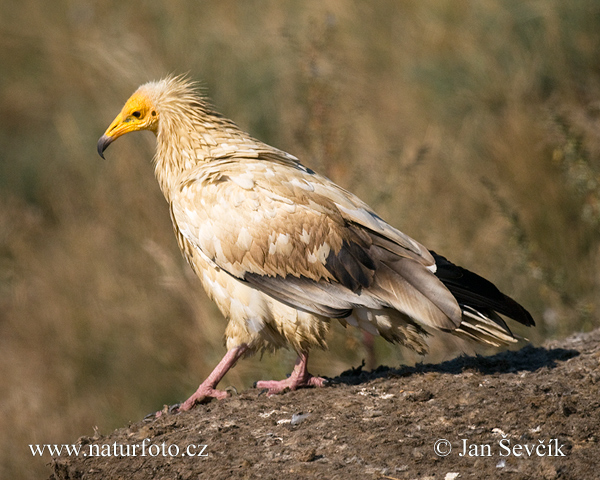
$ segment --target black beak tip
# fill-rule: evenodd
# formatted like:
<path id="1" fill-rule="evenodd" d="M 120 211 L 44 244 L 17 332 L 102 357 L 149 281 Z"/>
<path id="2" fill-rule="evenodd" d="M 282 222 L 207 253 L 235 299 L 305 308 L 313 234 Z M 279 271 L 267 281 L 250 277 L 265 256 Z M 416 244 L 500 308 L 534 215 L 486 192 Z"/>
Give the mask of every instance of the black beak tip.
<path id="1" fill-rule="evenodd" d="M 104 159 L 104 152 L 106 149 L 114 139 L 115 138 L 104 135 L 99 139 L 97 146 L 97 150 L 99 155 Z"/>

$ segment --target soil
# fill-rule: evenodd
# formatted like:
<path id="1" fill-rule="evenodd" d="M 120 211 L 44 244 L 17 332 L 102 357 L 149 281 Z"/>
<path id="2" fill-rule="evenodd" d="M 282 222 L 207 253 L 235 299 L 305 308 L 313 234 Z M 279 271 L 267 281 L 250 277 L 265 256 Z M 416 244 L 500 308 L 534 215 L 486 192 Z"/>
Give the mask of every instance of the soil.
<path id="1" fill-rule="evenodd" d="M 518 351 L 506 351 L 493 356 L 460 357 L 440 364 L 425 364 L 397 369 L 381 367 L 369 373 L 357 368 L 331 380 L 331 386 L 321 389 L 306 389 L 270 397 L 255 389 L 178 414 L 166 413 L 160 418 L 148 418 L 106 436 L 80 437 L 81 455 L 53 458 L 51 479 L 253 479 L 451 479 L 482 478 L 523 479 L 600 479 L 600 329 L 590 333 L 574 335 L 564 340 L 548 342 L 541 347 L 526 346 Z M 95 447 L 101 456 L 83 455 Z M 184 455 L 189 444 L 195 456 Z M 137 445 L 136 457 L 132 455 L 133 446 Z M 144 442 L 146 456 L 140 453 Z"/>

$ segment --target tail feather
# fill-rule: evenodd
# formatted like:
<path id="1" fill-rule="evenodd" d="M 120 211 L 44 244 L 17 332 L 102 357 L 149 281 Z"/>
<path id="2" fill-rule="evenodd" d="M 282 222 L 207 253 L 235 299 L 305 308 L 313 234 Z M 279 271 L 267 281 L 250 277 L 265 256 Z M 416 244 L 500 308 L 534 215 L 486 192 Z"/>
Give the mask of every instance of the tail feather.
<path id="1" fill-rule="evenodd" d="M 512 333 L 502 318 L 492 312 L 487 316 L 475 310 L 468 306 L 464 306 L 463 313 L 463 318 L 460 326 L 455 330 L 452 333 L 497 347 L 517 342 L 517 338 Z"/>
<path id="2" fill-rule="evenodd" d="M 517 340 L 503 319 L 499 314 L 503 315 L 527 326 L 535 325 L 533 318 L 527 310 L 514 300 L 501 292 L 495 285 L 478 275 L 452 263 L 442 256 L 431 251 L 437 266 L 436 275 L 455 297 L 462 310 L 462 320 L 460 326 L 452 333 L 492 345 L 498 346 L 516 342 Z"/>

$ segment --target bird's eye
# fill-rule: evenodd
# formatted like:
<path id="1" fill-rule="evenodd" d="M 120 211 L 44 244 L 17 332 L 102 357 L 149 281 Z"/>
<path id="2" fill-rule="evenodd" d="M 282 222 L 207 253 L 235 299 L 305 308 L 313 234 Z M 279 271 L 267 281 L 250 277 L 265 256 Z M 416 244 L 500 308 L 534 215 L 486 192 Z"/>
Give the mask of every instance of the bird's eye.
<path id="1" fill-rule="evenodd" d="M 133 115 L 134 117 L 139 119 L 141 116 L 141 112 L 139 111 L 135 111 L 132 113 L 132 117 Z"/>
<path id="2" fill-rule="evenodd" d="M 152 116 L 156 116 L 156 111 L 153 110 L 151 113 Z"/>

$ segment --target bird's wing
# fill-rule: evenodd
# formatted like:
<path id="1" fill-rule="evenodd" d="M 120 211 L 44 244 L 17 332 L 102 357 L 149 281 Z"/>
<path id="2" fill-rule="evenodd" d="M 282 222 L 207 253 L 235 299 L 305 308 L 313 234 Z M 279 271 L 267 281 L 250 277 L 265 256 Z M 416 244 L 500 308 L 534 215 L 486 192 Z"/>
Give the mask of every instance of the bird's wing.
<path id="1" fill-rule="evenodd" d="M 445 329 L 455 329 L 460 323 L 460 309 L 453 296 L 434 275 L 435 265 L 434 259 L 426 248 L 382 220 L 364 203 L 329 180 L 299 165 L 254 159 L 221 159 L 200 165 L 183 175 L 171 199 L 172 218 L 177 229 L 199 253 L 215 266 L 294 307 L 330 317 L 346 317 L 355 308 L 394 308 L 427 325 Z"/>

